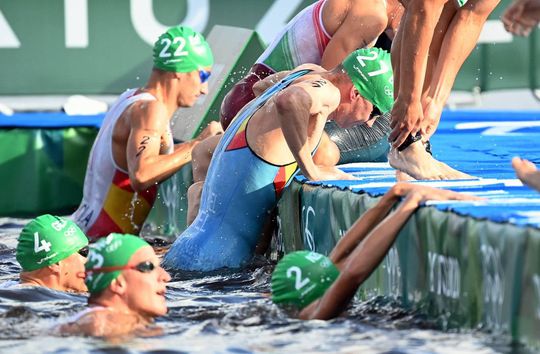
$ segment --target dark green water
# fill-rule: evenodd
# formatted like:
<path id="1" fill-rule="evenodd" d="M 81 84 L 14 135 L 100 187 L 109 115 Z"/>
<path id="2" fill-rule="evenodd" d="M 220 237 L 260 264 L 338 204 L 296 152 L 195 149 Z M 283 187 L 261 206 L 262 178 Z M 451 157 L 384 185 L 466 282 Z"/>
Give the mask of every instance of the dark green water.
<path id="1" fill-rule="evenodd" d="M 272 264 L 266 264 L 261 267 L 241 272 L 194 278 L 174 275 L 166 293 L 170 312 L 156 323 L 163 328 L 163 335 L 151 338 L 134 338 L 117 343 L 109 343 L 99 339 L 80 337 L 61 337 L 54 335 L 54 327 L 85 307 L 86 298 L 37 288 L 0 288 L 0 353 L 231 353 L 499 353 L 529 353 L 524 349 L 511 346 L 505 336 L 473 332 L 461 333 L 439 331 L 428 319 L 413 313 L 407 313 L 386 299 L 376 299 L 366 302 L 355 302 L 344 317 L 331 321 L 299 321 L 272 304 L 268 296 Z M 0 284 L 18 279 L 19 268 L 15 260 L 14 251 L 18 234 L 27 220 L 0 218 Z"/>

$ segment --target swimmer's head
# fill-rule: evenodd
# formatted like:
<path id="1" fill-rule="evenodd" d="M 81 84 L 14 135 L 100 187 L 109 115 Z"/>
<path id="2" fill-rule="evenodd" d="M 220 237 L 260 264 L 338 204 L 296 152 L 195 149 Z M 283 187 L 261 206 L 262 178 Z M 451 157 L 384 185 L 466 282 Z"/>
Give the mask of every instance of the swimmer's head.
<path id="1" fill-rule="evenodd" d="M 85 266 L 86 270 L 86 282 L 90 296 L 89 303 L 100 297 L 114 298 L 132 311 L 147 317 L 154 317 L 166 314 L 167 310 L 165 299 L 166 282 L 170 281 L 170 277 L 159 264 L 159 260 L 151 246 L 141 238 L 133 235 L 113 234 L 99 240 L 89 247 L 88 261 Z"/>
<path id="2" fill-rule="evenodd" d="M 170 28 L 158 38 L 154 45 L 153 52 L 153 60 L 155 68 L 165 71 L 183 73 L 187 73 L 200 70 L 204 71 L 213 65 L 214 61 L 210 46 L 202 35 L 191 28 L 186 26 L 176 26 Z"/>
<path id="3" fill-rule="evenodd" d="M 47 214 L 30 221 L 23 229 L 19 236 L 16 252 L 16 258 L 22 269 L 20 277 L 22 283 L 36 284 L 62 291 L 70 291 L 81 292 L 86 291 L 83 274 L 85 258 L 82 254 L 88 243 L 87 237 L 74 222 L 68 219 Z"/>
<path id="4" fill-rule="evenodd" d="M 277 304 L 291 305 L 296 307 L 302 309 L 314 301 L 321 297 L 337 278 L 339 275 L 339 271 L 328 257 L 314 252 L 306 251 L 298 251 L 285 255 L 277 265 L 273 273 L 271 282 L 272 294 L 272 301 Z"/>
<path id="5" fill-rule="evenodd" d="M 393 81 L 393 72 L 389 53 L 383 49 L 375 48 L 363 48 L 352 52 L 342 63 L 343 68 L 362 97 L 369 101 L 383 113 L 390 111 L 393 105 L 394 100 Z"/>
<path id="6" fill-rule="evenodd" d="M 46 214 L 38 217 L 29 222 L 23 229 L 19 236 L 16 252 L 16 258 L 23 270 L 27 272 L 37 270 L 54 264 L 69 257 L 88 245 L 87 237 L 75 223 L 69 219 Z"/>
<path id="7" fill-rule="evenodd" d="M 163 72 L 167 79 L 173 78 L 171 89 L 176 97 L 176 102 L 178 107 L 192 107 L 200 96 L 208 93 L 208 82 L 214 61 L 211 49 L 209 45 L 201 34 L 186 26 L 176 26 L 169 29 L 159 37 L 154 46 L 153 52 L 154 68 L 159 78 Z"/>
<path id="8" fill-rule="evenodd" d="M 90 293 L 99 293 L 110 285 L 112 281 L 118 277 L 121 273 L 121 269 L 115 271 L 114 269 L 128 265 L 131 258 L 141 247 L 151 247 L 146 241 L 137 236 L 112 233 L 108 236 L 100 239 L 89 247 L 88 259 L 85 265 L 86 273 L 86 284 Z M 107 272 L 103 271 L 111 269 Z"/>

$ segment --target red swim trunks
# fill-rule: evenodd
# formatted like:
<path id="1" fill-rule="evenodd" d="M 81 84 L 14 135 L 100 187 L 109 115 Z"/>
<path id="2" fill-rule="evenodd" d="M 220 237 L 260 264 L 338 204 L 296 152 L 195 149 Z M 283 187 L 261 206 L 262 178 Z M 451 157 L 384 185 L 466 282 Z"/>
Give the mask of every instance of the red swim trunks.
<path id="1" fill-rule="evenodd" d="M 264 64 L 256 63 L 252 67 L 249 73 L 244 78 L 234 85 L 232 89 L 227 94 L 223 100 L 220 111 L 220 121 L 223 128 L 225 130 L 236 115 L 248 102 L 255 98 L 255 96 L 252 89 L 255 83 L 262 80 L 275 72 Z"/>

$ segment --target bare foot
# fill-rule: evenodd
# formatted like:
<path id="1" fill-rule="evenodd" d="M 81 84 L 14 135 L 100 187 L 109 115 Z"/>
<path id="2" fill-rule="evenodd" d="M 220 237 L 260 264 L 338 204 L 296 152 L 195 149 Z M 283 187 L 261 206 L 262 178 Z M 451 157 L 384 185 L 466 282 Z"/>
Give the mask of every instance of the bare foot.
<path id="1" fill-rule="evenodd" d="M 526 185 L 540 192 L 540 172 L 537 168 L 535 164 L 530 161 L 517 157 L 512 158 L 512 165 L 515 171 L 518 178 Z"/>
<path id="2" fill-rule="evenodd" d="M 204 182 L 196 182 L 190 186 L 187 193 L 188 204 L 187 217 L 187 226 L 191 225 L 197 216 L 199 211 L 201 198 Z"/>
<path id="3" fill-rule="evenodd" d="M 443 173 L 443 174 L 447 177 L 443 179 L 471 179 L 476 178 L 476 177 L 469 175 L 455 169 L 440 161 L 436 161 L 439 163 L 439 167 Z"/>
<path id="4" fill-rule="evenodd" d="M 433 158 L 430 154 L 426 152 L 421 140 L 412 144 L 407 148 L 401 152 L 396 149 L 391 149 L 388 156 L 388 160 L 391 166 L 396 169 L 406 173 L 411 177 L 418 180 L 437 180 L 460 179 L 466 179 L 473 178 L 471 176 L 456 170 L 441 162 Z"/>
<path id="5" fill-rule="evenodd" d="M 414 181 L 415 179 L 406 173 L 402 171 L 398 170 L 396 170 L 396 180 L 399 182 Z"/>

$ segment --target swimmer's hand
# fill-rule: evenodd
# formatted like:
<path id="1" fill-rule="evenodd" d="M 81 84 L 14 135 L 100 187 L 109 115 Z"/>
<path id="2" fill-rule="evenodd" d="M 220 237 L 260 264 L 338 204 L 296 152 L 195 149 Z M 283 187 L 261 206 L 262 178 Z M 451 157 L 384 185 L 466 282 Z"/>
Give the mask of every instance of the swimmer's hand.
<path id="1" fill-rule="evenodd" d="M 404 183 L 400 182 L 392 187 L 392 193 L 399 197 L 405 197 L 414 195 L 416 200 L 420 204 L 428 200 L 462 200 L 479 201 L 485 199 L 476 196 L 455 192 L 453 191 L 435 188 L 423 185 L 408 183 Z"/>
<path id="2" fill-rule="evenodd" d="M 351 174 L 346 173 L 337 168 L 333 166 L 317 166 L 318 171 L 313 180 L 317 181 L 326 180 L 357 180 L 357 178 Z"/>
<path id="3" fill-rule="evenodd" d="M 222 127 L 220 123 L 215 121 L 213 121 L 209 123 L 199 135 L 197 138 L 197 140 L 201 141 L 207 138 L 223 133 L 223 131 Z"/>
<path id="4" fill-rule="evenodd" d="M 501 18 L 505 28 L 509 32 L 515 35 L 524 36 L 528 36 L 540 20 L 540 1 L 534 0 L 516 0 L 506 9 Z"/>
<path id="5" fill-rule="evenodd" d="M 397 148 L 403 144 L 409 135 L 415 136 L 420 130 L 423 119 L 423 111 L 421 101 L 405 102 L 398 97 L 393 107 L 391 114 L 391 121 L 390 126 L 392 130 L 388 139 L 394 148 Z"/>
<path id="6" fill-rule="evenodd" d="M 518 178 L 520 179 L 522 183 L 540 192 L 540 172 L 537 167 L 534 163 L 528 160 L 519 158 L 520 157 L 514 157 L 512 160 L 512 166 L 514 169 Z"/>

